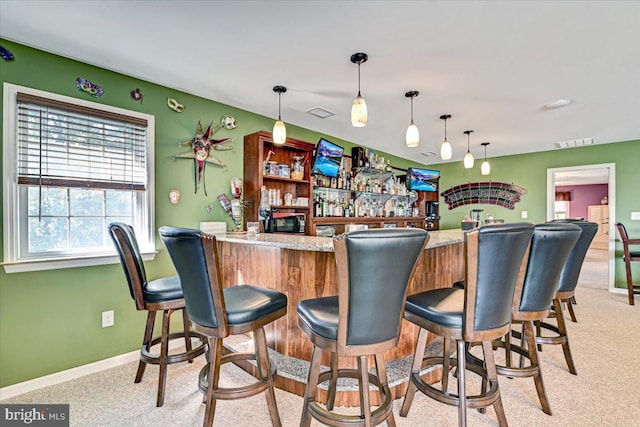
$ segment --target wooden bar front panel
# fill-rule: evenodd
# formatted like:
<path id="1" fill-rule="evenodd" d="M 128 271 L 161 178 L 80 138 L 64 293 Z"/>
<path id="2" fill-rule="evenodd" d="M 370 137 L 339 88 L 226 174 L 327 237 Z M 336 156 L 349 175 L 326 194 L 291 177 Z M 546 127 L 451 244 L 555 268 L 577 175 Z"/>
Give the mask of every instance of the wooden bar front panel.
<path id="1" fill-rule="evenodd" d="M 309 361 L 311 357 L 312 344 L 303 332 L 299 329 L 297 321 L 297 304 L 302 300 L 334 295 L 338 293 L 335 281 L 336 270 L 334 252 L 326 252 L 286 249 L 278 247 L 218 241 L 222 267 L 223 285 L 252 284 L 280 291 L 288 296 L 288 312 L 286 316 L 268 325 L 266 330 L 268 345 L 281 354 Z M 426 290 L 450 286 L 456 281 L 464 279 L 463 243 L 455 243 L 425 250 L 419 259 L 414 276 L 408 290 L 409 295 Z M 413 355 L 419 327 L 403 320 L 402 331 L 398 346 L 384 354 L 386 362 Z M 304 395 L 304 384 L 279 376 L 276 385 L 281 388 L 299 395 Z M 358 405 L 357 393 L 339 393 L 336 399 L 336 405 L 342 406 Z M 341 358 L 340 368 L 352 368 L 356 366 L 355 359 Z M 394 390 L 395 397 L 399 397 L 404 391 L 406 383 Z M 323 364 L 329 365 L 329 357 L 327 353 L 323 357 Z"/>

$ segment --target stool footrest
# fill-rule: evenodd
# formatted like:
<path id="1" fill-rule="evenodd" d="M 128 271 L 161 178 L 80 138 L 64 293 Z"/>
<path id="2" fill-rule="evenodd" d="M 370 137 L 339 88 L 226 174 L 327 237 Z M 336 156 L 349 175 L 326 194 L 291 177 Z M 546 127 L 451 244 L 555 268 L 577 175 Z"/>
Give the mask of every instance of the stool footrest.
<path id="1" fill-rule="evenodd" d="M 487 380 L 489 386 L 488 390 L 478 395 L 470 396 L 466 396 L 466 404 L 467 408 L 481 408 L 492 405 L 499 397 L 499 390 L 497 381 L 492 381 L 488 379 L 487 371 L 480 365 L 474 363 L 466 364 L 466 370 L 474 373 Z M 410 381 L 415 384 L 418 389 L 426 395 L 440 402 L 453 406 L 459 406 L 459 395 L 440 390 L 427 383 L 420 377 L 419 372 L 411 372 L 410 377 Z M 422 368 L 438 365 L 442 365 L 444 361 L 444 357 L 431 357 L 423 359 Z M 454 358 L 450 358 L 451 361 L 458 360 Z"/>
<path id="2" fill-rule="evenodd" d="M 167 355 L 165 364 L 173 364 L 191 360 L 205 352 L 207 347 L 205 337 L 199 333 L 191 331 L 190 330 L 189 335 L 190 338 L 196 338 L 200 340 L 201 344 L 191 350 Z M 161 337 L 155 337 L 148 346 L 144 344 L 141 347 L 141 351 L 140 360 L 145 363 L 152 364 L 161 364 L 161 355 L 158 353 L 151 353 L 150 348 L 160 343 L 161 341 Z M 176 332 L 168 335 L 167 339 L 170 341 L 176 339 L 183 339 L 184 341 L 185 336 L 184 332 Z"/>
<path id="3" fill-rule="evenodd" d="M 222 400 L 232 400 L 252 396 L 263 392 L 269 388 L 269 378 L 267 377 L 250 384 L 238 387 L 232 387 L 224 388 L 220 387 L 214 390 L 214 398 Z M 221 356 L 220 365 L 231 362 L 243 360 L 256 360 L 255 354 L 246 352 L 236 352 Z M 199 390 L 206 396 L 208 389 L 208 381 L 207 377 L 209 372 L 209 363 L 200 370 L 198 382 Z M 271 368 L 270 377 L 273 382 L 277 376 L 277 369 L 275 363 L 270 363 Z"/>
<path id="4" fill-rule="evenodd" d="M 335 426 L 365 426 L 365 421 L 361 415 L 348 415 L 335 413 L 324 408 L 314 401 L 306 401 L 306 408 L 312 417 L 324 424 Z M 374 425 L 381 423 L 388 418 L 393 408 L 393 399 L 388 385 L 383 385 L 381 391 L 383 397 L 381 405 L 371 413 L 371 423 Z M 338 379 L 343 378 L 348 378 L 359 379 L 359 372 L 357 369 L 338 369 Z M 331 380 L 332 370 L 320 373 L 318 380 L 318 384 Z M 368 382 L 379 388 L 380 388 L 380 382 L 378 376 L 368 372 Z"/>

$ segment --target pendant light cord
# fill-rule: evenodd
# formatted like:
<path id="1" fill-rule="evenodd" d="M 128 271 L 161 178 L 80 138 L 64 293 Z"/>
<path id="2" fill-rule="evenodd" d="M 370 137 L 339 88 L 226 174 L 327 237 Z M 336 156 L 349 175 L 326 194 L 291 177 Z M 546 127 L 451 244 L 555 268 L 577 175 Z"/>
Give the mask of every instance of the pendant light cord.
<path id="1" fill-rule="evenodd" d="M 278 120 L 281 121 L 281 92 L 278 93 L 279 97 L 279 115 Z"/>
<path id="2" fill-rule="evenodd" d="M 411 124 L 414 124 L 413 115 L 413 97 L 411 97 Z"/>

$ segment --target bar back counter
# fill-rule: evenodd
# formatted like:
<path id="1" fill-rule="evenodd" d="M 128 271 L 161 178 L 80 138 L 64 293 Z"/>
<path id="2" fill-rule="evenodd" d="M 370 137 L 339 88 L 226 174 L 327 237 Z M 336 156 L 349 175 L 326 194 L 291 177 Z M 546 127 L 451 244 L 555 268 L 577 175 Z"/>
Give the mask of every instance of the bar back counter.
<path id="1" fill-rule="evenodd" d="M 306 299 L 337 295 L 335 258 L 332 238 L 286 234 L 263 234 L 253 235 L 229 233 L 217 236 L 219 254 L 222 262 L 223 286 L 229 286 L 251 283 L 282 292 L 288 296 L 288 315 L 265 327 L 269 347 L 278 353 L 275 362 L 278 367 L 277 387 L 299 395 L 304 395 L 306 376 L 311 355 L 312 345 L 298 327 L 296 311 L 299 302 Z M 408 295 L 430 289 L 447 287 L 464 278 L 463 231 L 459 230 L 430 231 L 430 239 L 418 262 L 414 276 L 408 288 Z M 401 339 L 398 346 L 385 354 L 386 363 L 407 359 L 409 369 L 419 329 L 415 325 L 403 320 Z M 335 402 L 336 406 L 355 406 L 359 404 L 357 388 L 339 387 Z M 390 374 L 390 384 L 393 397 L 397 398 L 402 396 L 407 386 L 406 375 L 394 384 Z M 339 364 L 341 368 L 355 368 L 355 360 L 346 359 Z M 323 355 L 323 365 L 329 366 L 329 355 Z M 321 389 L 318 397 L 321 402 L 327 397 Z M 438 372 L 432 372 L 432 381 L 437 380 Z M 251 372 L 253 367 L 247 364 L 243 368 Z"/>

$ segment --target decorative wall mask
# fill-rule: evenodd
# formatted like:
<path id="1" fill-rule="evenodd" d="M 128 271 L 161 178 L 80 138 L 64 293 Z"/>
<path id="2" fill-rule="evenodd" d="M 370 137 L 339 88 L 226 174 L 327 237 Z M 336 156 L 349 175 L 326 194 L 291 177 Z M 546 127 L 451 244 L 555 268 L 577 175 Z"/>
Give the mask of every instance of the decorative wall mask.
<path id="1" fill-rule="evenodd" d="M 527 190 L 519 186 L 511 184 L 498 182 L 479 182 L 463 184 L 453 187 L 441 193 L 450 210 L 460 206 L 471 204 L 489 204 L 501 206 L 510 209 L 514 209 L 515 203 L 519 202 L 522 194 L 526 194 Z"/>
<path id="2" fill-rule="evenodd" d="M 10 61 L 14 60 L 14 56 L 12 53 L 2 46 L 0 46 L 0 56 L 6 61 Z"/>
<path id="3" fill-rule="evenodd" d="M 175 205 L 179 203 L 181 195 L 181 192 L 177 189 L 171 189 L 169 193 L 169 199 L 171 204 Z"/>
<path id="4" fill-rule="evenodd" d="M 226 167 L 224 163 L 213 155 L 212 150 L 223 151 L 232 149 L 232 147 L 222 145 L 233 140 L 226 138 L 218 140 L 212 138 L 216 131 L 223 127 L 222 123 L 212 127 L 213 123 L 212 121 L 203 134 L 201 122 L 199 121 L 196 128 L 195 135 L 191 140 L 182 142 L 177 145 L 180 147 L 189 146 L 193 147 L 191 151 L 175 155 L 173 159 L 180 158 L 194 159 L 194 167 L 195 193 L 196 193 L 205 173 L 205 167 L 206 163 L 212 163 L 219 166 Z M 207 195 L 206 186 L 206 182 L 203 184 L 205 195 Z"/>
<path id="5" fill-rule="evenodd" d="M 178 113 L 182 113 L 186 107 L 183 105 L 179 103 L 174 99 L 173 98 L 169 98 L 168 97 L 167 102 L 168 107 Z"/>
<path id="6" fill-rule="evenodd" d="M 223 115 L 220 121 L 220 125 L 226 129 L 229 130 L 235 129 L 237 126 L 237 122 L 235 118 L 231 116 L 227 115 Z"/>
<path id="7" fill-rule="evenodd" d="M 76 80 L 76 85 L 79 90 L 86 92 L 95 97 L 99 97 L 103 95 L 104 91 L 101 87 L 83 78 L 79 77 Z"/>
<path id="8" fill-rule="evenodd" d="M 143 95 L 139 88 L 133 89 L 130 93 L 131 98 L 135 101 L 139 101 L 141 104 L 143 101 Z"/>

